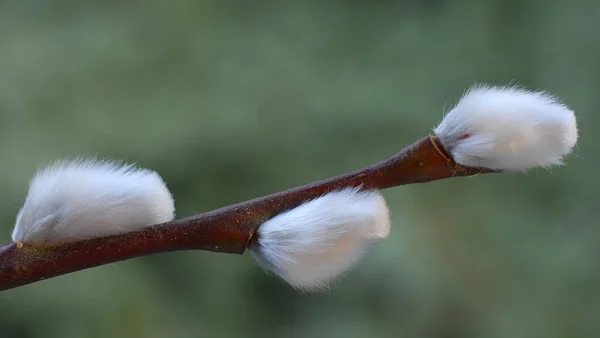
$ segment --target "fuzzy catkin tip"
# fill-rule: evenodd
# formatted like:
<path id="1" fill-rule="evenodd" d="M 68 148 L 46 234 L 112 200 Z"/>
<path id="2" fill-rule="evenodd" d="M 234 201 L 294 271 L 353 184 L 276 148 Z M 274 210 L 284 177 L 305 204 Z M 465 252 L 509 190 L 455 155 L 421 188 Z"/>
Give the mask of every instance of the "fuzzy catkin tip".
<path id="1" fill-rule="evenodd" d="M 250 251 L 260 265 L 280 277 L 295 288 L 306 290 L 317 290 L 325 288 L 331 282 L 358 263 L 372 245 L 378 241 L 388 236 L 390 231 L 389 212 L 384 199 L 377 191 L 361 191 L 355 187 L 332 192 L 321 197 L 308 201 L 297 207 L 278 215 L 262 224 L 257 231 L 257 239 Z"/>
<path id="2" fill-rule="evenodd" d="M 51 244 L 112 235 L 139 230 L 148 226 L 168 222 L 174 218 L 174 201 L 164 182 L 156 172 L 113 161 L 87 160 L 76 160 L 72 161 L 60 161 L 41 170 L 31 180 L 28 194 L 24 204 L 18 214 L 12 237 L 13 241 L 30 244 L 45 243 Z"/>
<path id="3" fill-rule="evenodd" d="M 500 170 L 525 170 L 536 167 L 547 167 L 563 164 L 563 158 L 573 150 L 578 138 L 577 122 L 573 111 L 553 96 L 545 92 L 535 92 L 513 87 L 496 87 L 480 85 L 470 88 L 434 131 L 441 143 L 457 163 L 467 166 Z"/>

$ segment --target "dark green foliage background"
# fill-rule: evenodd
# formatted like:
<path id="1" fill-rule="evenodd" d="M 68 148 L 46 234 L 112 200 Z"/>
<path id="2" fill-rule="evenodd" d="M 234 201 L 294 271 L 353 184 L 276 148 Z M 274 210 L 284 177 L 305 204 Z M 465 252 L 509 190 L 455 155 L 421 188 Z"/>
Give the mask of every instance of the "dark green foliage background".
<path id="1" fill-rule="evenodd" d="M 302 295 L 263 273 L 249 257 L 201 252 L 182 252 L 151 256 L 93 269 L 0 293 L 0 337 L 89 338 L 178 337 L 415 337 L 564 338 L 600 336 L 600 252 L 598 146 L 591 128 L 599 124 L 600 54 L 600 2 L 592 0 L 468 1 L 433 0 L 375 1 L 71 1 L 16 0 L 0 2 L 0 213 L 2 241 L 6 242 L 34 170 L 56 158 L 82 156 L 121 158 L 159 171 L 176 197 L 178 216 L 187 216 L 352 170 L 382 159 L 429 132 L 467 87 L 477 82 L 516 83 L 557 93 L 578 115 L 581 139 L 566 167 L 512 174 L 457 179 L 385 190 L 392 216 L 393 232 L 362 263 L 327 293 Z"/>

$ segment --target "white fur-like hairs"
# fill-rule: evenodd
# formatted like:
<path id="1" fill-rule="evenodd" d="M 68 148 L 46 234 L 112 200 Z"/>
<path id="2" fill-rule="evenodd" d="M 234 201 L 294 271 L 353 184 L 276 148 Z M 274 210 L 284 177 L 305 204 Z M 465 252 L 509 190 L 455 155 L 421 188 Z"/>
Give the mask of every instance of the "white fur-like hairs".
<path id="1" fill-rule="evenodd" d="M 263 267 L 279 276 L 295 288 L 307 290 L 321 289 L 327 287 L 328 283 L 345 272 L 360 260 L 370 246 L 379 240 L 387 237 L 390 231 L 389 213 L 384 198 L 376 191 L 362 191 L 348 188 L 343 190 L 331 192 L 278 215 L 262 224 L 257 231 L 257 241 L 250 247 L 250 252 Z"/>
<path id="2" fill-rule="evenodd" d="M 562 164 L 563 157 L 571 152 L 578 139 L 577 123 L 574 113 L 554 96 L 544 92 L 534 92 L 514 87 L 494 87 L 481 85 L 473 87 L 462 97 L 458 103 L 445 117 L 438 127 L 434 130 L 441 143 L 457 163 L 467 166 L 503 170 L 524 170 L 539 166 L 544 167 Z"/>
<path id="3" fill-rule="evenodd" d="M 12 237 L 14 242 L 33 243 L 56 243 L 111 235 L 139 230 L 147 226 L 167 222 L 174 218 L 174 201 L 164 182 L 156 172 L 112 161 L 87 160 L 59 161 L 38 172 L 31 181 L 29 191 L 24 204 L 18 215 Z"/>

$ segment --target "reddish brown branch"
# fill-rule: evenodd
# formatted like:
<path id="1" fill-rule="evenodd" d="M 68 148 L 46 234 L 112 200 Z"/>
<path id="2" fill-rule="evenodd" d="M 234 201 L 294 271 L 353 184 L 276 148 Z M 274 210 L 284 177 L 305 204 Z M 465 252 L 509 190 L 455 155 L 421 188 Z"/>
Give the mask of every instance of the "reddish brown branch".
<path id="1" fill-rule="evenodd" d="M 486 169 L 463 167 L 453 162 L 433 137 L 425 137 L 390 158 L 358 171 L 223 208 L 206 213 L 147 228 L 142 231 L 49 246 L 18 245 L 14 242 L 0 247 L 0 290 L 5 290 L 76 271 L 150 254 L 169 251 L 192 249 L 241 254 L 247 249 L 257 228 L 265 221 L 286 210 L 296 207 L 306 200 L 318 197 L 328 192 L 345 187 L 362 187 L 366 189 L 382 189 L 399 185 L 429 182 L 446 178 L 494 172 Z"/>

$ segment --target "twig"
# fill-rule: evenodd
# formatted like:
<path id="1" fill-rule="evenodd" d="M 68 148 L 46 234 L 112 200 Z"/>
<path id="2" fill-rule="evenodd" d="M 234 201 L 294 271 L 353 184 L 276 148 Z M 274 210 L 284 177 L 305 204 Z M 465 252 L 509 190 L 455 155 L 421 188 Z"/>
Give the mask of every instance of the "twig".
<path id="1" fill-rule="evenodd" d="M 400 185 L 429 182 L 446 178 L 496 172 L 488 169 L 465 167 L 454 162 L 433 136 L 426 137 L 407 147 L 395 155 L 385 160 L 358 171 L 321 181 L 194 216 L 147 228 L 141 231 L 47 246 L 13 243 L 0 246 L 0 291 L 85 269 L 155 253 L 182 250 L 202 250 L 238 254 L 243 254 L 252 243 L 254 233 L 263 222 L 286 210 L 296 207 L 306 201 L 338 189 L 349 187 L 361 187 L 365 189 L 383 189 Z"/>

